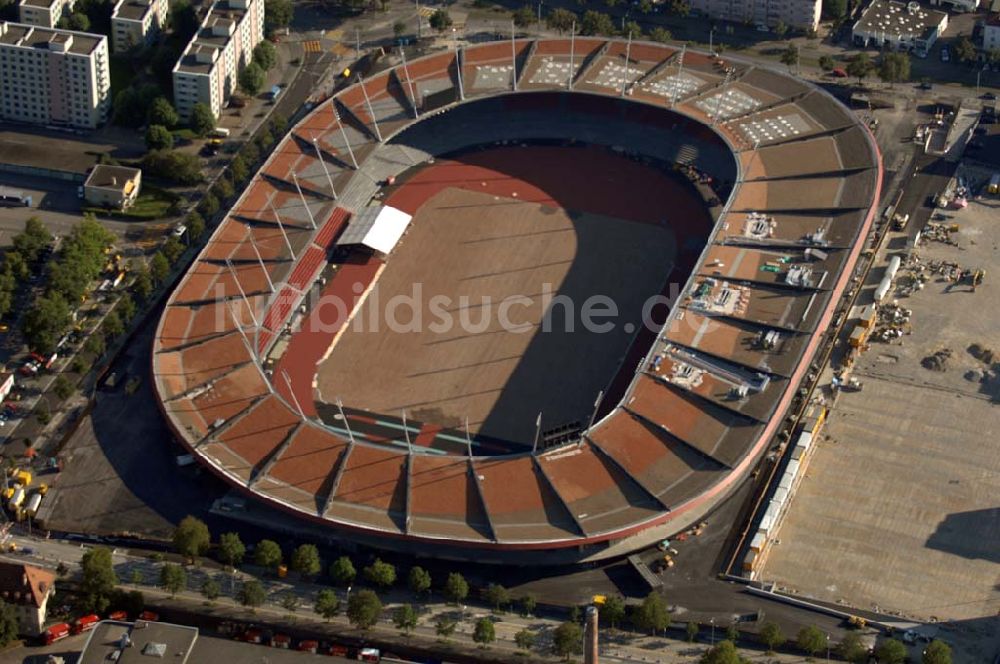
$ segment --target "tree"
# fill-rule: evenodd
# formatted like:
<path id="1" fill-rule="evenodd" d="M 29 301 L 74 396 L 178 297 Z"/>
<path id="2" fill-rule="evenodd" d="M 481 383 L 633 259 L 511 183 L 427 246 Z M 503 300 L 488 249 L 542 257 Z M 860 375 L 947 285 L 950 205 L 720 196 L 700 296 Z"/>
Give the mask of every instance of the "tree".
<path id="1" fill-rule="evenodd" d="M 119 302 L 115 309 L 119 314 L 120 318 L 125 322 L 131 321 L 135 315 L 136 311 L 136 305 L 131 295 L 125 294 Z"/>
<path id="2" fill-rule="evenodd" d="M 836 67 L 835 62 L 833 58 L 829 55 L 824 54 L 820 56 L 818 65 L 825 71 L 831 71 Z"/>
<path id="3" fill-rule="evenodd" d="M 468 595 L 469 589 L 468 584 L 462 575 L 458 573 L 451 573 L 447 578 L 444 591 L 447 598 L 456 604 L 462 602 Z"/>
<path id="4" fill-rule="evenodd" d="M 653 633 L 665 630 L 669 624 L 669 617 L 663 596 L 657 592 L 653 591 L 647 595 L 640 606 L 636 609 L 635 614 L 633 619 L 637 627 L 643 630 L 647 630 Z"/>
<path id="5" fill-rule="evenodd" d="M 775 26 L 773 30 L 775 34 L 779 39 L 783 39 L 789 33 L 789 28 L 783 21 L 779 20 Z"/>
<path id="6" fill-rule="evenodd" d="M 351 584 L 356 577 L 356 570 L 350 558 L 346 556 L 341 556 L 330 565 L 329 574 L 331 578 L 336 584 L 344 586 Z"/>
<path id="7" fill-rule="evenodd" d="M 697 622 L 693 621 L 689 621 L 686 626 L 686 634 L 688 643 L 693 643 L 695 642 L 700 631 L 700 626 Z"/>
<path id="8" fill-rule="evenodd" d="M 921 660 L 922 664 L 951 664 L 952 660 L 952 654 L 950 646 L 940 640 L 934 639 L 924 651 Z"/>
<path id="9" fill-rule="evenodd" d="M 644 14 L 649 14 L 653 12 L 654 6 L 652 0 L 640 0 L 639 5 L 639 10 Z"/>
<path id="10" fill-rule="evenodd" d="M 235 189 L 229 178 L 224 173 L 223 176 L 218 179 L 213 187 L 211 192 L 218 200 L 223 201 L 229 200 L 235 194 Z"/>
<path id="11" fill-rule="evenodd" d="M 657 26 L 650 31 L 649 36 L 650 40 L 660 43 L 665 43 L 670 41 L 673 37 L 670 31 L 661 27 Z"/>
<path id="12" fill-rule="evenodd" d="M 536 20 L 536 14 L 532 7 L 527 4 L 512 12 L 512 18 L 516 27 L 526 27 L 532 25 Z"/>
<path id="13" fill-rule="evenodd" d="M 349 622 L 355 627 L 363 630 L 367 630 L 376 624 L 382 612 L 382 605 L 375 592 L 365 589 L 350 595 L 346 612 Z"/>
<path id="14" fill-rule="evenodd" d="M 536 638 L 536 634 L 532 631 L 526 628 L 520 630 L 515 634 L 514 639 L 516 645 L 520 650 L 529 651 L 534 645 Z"/>
<path id="15" fill-rule="evenodd" d="M 553 648 L 555 653 L 561 657 L 568 660 L 572 655 L 579 654 L 582 650 L 582 644 L 583 634 L 581 626 L 577 622 L 571 621 L 561 623 L 553 632 Z"/>
<path id="16" fill-rule="evenodd" d="M 36 299 L 32 307 L 26 311 L 22 320 L 22 330 L 30 348 L 44 355 L 53 352 L 58 341 L 65 332 L 70 322 L 70 308 L 64 299 L 58 293 L 47 294 Z"/>
<path id="17" fill-rule="evenodd" d="M 89 18 L 86 14 L 78 12 L 73 12 L 68 19 L 69 29 L 80 32 L 89 32 L 91 29 L 91 22 Z"/>
<path id="18" fill-rule="evenodd" d="M 218 546 L 218 557 L 219 561 L 226 565 L 233 567 L 238 566 L 243 560 L 246 550 L 238 533 L 233 532 L 224 533 L 220 536 Z"/>
<path id="19" fill-rule="evenodd" d="M 157 252 L 150 261 L 150 273 L 155 282 L 159 284 L 164 282 L 170 274 L 170 264 L 161 252 Z"/>
<path id="20" fill-rule="evenodd" d="M 740 636 L 740 632 L 735 621 L 729 624 L 726 628 L 725 633 L 725 639 L 731 641 L 735 643 L 739 640 Z"/>
<path id="21" fill-rule="evenodd" d="M 868 652 L 863 644 L 859 635 L 854 632 L 847 632 L 837 646 L 836 651 L 839 656 L 845 660 L 852 663 L 859 664 L 868 660 Z"/>
<path id="22" fill-rule="evenodd" d="M 794 44 L 789 44 L 787 48 L 781 54 L 780 59 L 781 63 L 786 65 L 790 71 L 799 64 L 799 52 L 798 47 Z"/>
<path id="23" fill-rule="evenodd" d="M 199 213 L 205 217 L 211 218 L 220 210 L 220 204 L 218 199 L 213 191 L 209 191 L 203 196 L 198 206 Z"/>
<path id="24" fill-rule="evenodd" d="M 441 639 L 446 640 L 453 634 L 457 626 L 457 622 L 446 618 L 439 618 L 435 624 L 435 632 Z"/>
<path id="25" fill-rule="evenodd" d="M 221 592 L 221 587 L 218 581 L 211 577 L 205 579 L 202 584 L 200 591 L 203 596 L 210 602 L 212 602 L 220 596 Z"/>
<path id="26" fill-rule="evenodd" d="M 429 17 L 429 23 L 431 27 L 441 33 L 451 27 L 453 23 L 453 21 L 449 13 L 444 9 L 438 9 Z"/>
<path id="27" fill-rule="evenodd" d="M 394 37 L 398 40 L 406 32 L 407 26 L 405 22 L 401 21 L 396 21 L 393 25 L 393 29 Z"/>
<path id="28" fill-rule="evenodd" d="M 13 606 L 0 599 L 0 648 L 3 648 L 17 639 L 19 630 L 17 615 Z"/>
<path id="29" fill-rule="evenodd" d="M 644 35 L 642 28 L 636 21 L 628 21 L 624 23 L 621 34 L 625 36 L 631 35 L 632 39 L 637 40 L 643 39 Z"/>
<path id="30" fill-rule="evenodd" d="M 182 555 L 191 558 L 202 555 L 209 549 L 211 538 L 207 525 L 195 517 L 189 515 L 183 519 L 175 530 L 172 538 L 175 549 Z"/>
<path id="31" fill-rule="evenodd" d="M 272 540 L 266 539 L 259 541 L 254 551 L 254 563 L 259 566 L 267 568 L 271 570 L 275 570 L 281 565 L 283 558 L 282 552 L 280 546 Z"/>
<path id="32" fill-rule="evenodd" d="M 475 624 L 473 635 L 473 640 L 482 648 L 486 647 L 496 639 L 494 622 L 487 618 L 480 618 Z"/>
<path id="33" fill-rule="evenodd" d="M 314 608 L 315 612 L 327 621 L 333 618 L 339 610 L 340 603 L 339 599 L 334 591 L 325 587 L 317 593 Z"/>
<path id="34" fill-rule="evenodd" d="M 878 75 L 881 80 L 892 85 L 897 82 L 907 81 L 910 77 L 910 59 L 908 54 L 901 52 L 887 52 L 882 55 L 878 71 Z"/>
<path id="35" fill-rule="evenodd" d="M 96 547 L 85 552 L 81 561 L 82 577 L 80 587 L 81 594 L 83 598 L 83 607 L 85 611 L 103 614 L 107 610 L 118 579 L 114 571 L 111 551 L 104 547 Z"/>
<path id="36" fill-rule="evenodd" d="M 152 101 L 147 114 L 147 123 L 151 125 L 161 125 L 168 128 L 178 125 L 179 117 L 176 111 L 170 102 L 164 96 L 159 96 Z"/>
<path id="37" fill-rule="evenodd" d="M 253 96 L 259 93 L 265 82 L 265 73 L 263 69 L 254 62 L 250 62 L 239 74 L 238 79 L 240 88 L 249 95 Z"/>
<path id="38" fill-rule="evenodd" d="M 273 112 L 270 121 L 271 132 L 276 135 L 283 135 L 288 127 L 288 121 L 285 116 L 278 112 Z"/>
<path id="39" fill-rule="evenodd" d="M 274 30 L 288 26 L 292 21 L 294 9 L 291 0 L 265 0 L 264 6 L 265 18 L 265 33 L 271 34 Z"/>
<path id="40" fill-rule="evenodd" d="M 263 604 L 266 599 L 266 592 L 260 582 L 255 579 L 247 579 L 242 584 L 237 594 L 237 599 L 241 605 L 254 609 Z"/>
<path id="41" fill-rule="evenodd" d="M 316 546 L 312 544 L 303 544 L 296 548 L 292 555 L 291 564 L 292 569 L 296 571 L 305 577 L 314 577 L 320 573 L 322 567 L 318 551 Z"/>
<path id="42" fill-rule="evenodd" d="M 186 42 L 190 40 L 198 29 L 199 21 L 197 13 L 195 9 L 188 0 L 178 0 L 171 5 L 169 20 L 172 30 L 181 41 Z"/>
<path id="43" fill-rule="evenodd" d="M 249 175 L 249 168 L 244 157 L 239 154 L 234 157 L 229 166 L 229 171 L 232 177 L 233 182 L 239 184 L 243 184 L 247 179 Z"/>
<path id="44" fill-rule="evenodd" d="M 124 325 L 119 315 L 116 310 L 112 310 L 104 318 L 101 329 L 105 338 L 113 340 L 120 336 L 124 331 Z"/>
<path id="45" fill-rule="evenodd" d="M 616 595 L 609 595 L 599 610 L 601 615 L 610 625 L 612 629 L 616 628 L 618 623 L 625 618 L 626 606 L 623 597 Z"/>
<path id="46" fill-rule="evenodd" d="M 216 123 L 216 119 L 210 108 L 205 103 L 196 103 L 192 108 L 191 117 L 189 121 L 189 125 L 196 135 L 203 137 L 215 129 Z"/>
<path id="47" fill-rule="evenodd" d="M 546 16 L 546 24 L 549 29 L 556 30 L 560 35 L 571 30 L 576 20 L 576 14 L 569 10 L 562 8 L 556 8 Z"/>
<path id="48" fill-rule="evenodd" d="M 825 648 L 828 642 L 828 636 L 815 626 L 808 626 L 801 629 L 798 633 L 796 639 L 797 646 L 811 656 L 814 656 Z"/>
<path id="49" fill-rule="evenodd" d="M 299 605 L 299 599 L 294 593 L 290 592 L 283 595 L 281 601 L 281 606 L 289 613 L 294 613 L 297 609 Z"/>
<path id="50" fill-rule="evenodd" d="M 159 582 L 161 587 L 168 591 L 173 598 L 180 590 L 186 587 L 187 578 L 185 570 L 181 566 L 173 564 L 166 564 L 161 568 Z"/>
<path id="51" fill-rule="evenodd" d="M 91 334 L 87 339 L 83 346 L 83 351 L 95 358 L 100 357 L 104 353 L 106 345 L 103 334 L 98 330 Z"/>
<path id="52" fill-rule="evenodd" d="M 955 44 L 955 56 L 962 63 L 967 64 L 975 62 L 977 58 L 977 50 L 975 46 L 968 36 L 962 35 Z"/>
<path id="53" fill-rule="evenodd" d="M 524 616 L 531 616 L 536 608 L 537 602 L 533 595 L 525 595 L 520 599 L 521 613 Z"/>
<path id="54" fill-rule="evenodd" d="M 510 602 L 510 593 L 504 586 L 494 583 L 490 583 L 484 591 L 483 595 L 485 600 L 492 605 L 495 611 L 499 612 L 504 606 Z"/>
<path id="55" fill-rule="evenodd" d="M 143 301 L 147 300 L 153 291 L 153 284 L 150 272 L 149 267 L 144 265 L 137 273 L 132 288 L 134 293 Z"/>
<path id="56" fill-rule="evenodd" d="M 184 251 L 184 245 L 175 237 L 172 234 L 166 241 L 160 250 L 169 263 L 173 264 L 176 263 Z"/>
<path id="57" fill-rule="evenodd" d="M 907 650 L 904 644 L 900 641 L 891 637 L 879 644 L 875 651 L 876 658 L 880 664 L 902 664 L 906 661 L 907 655 Z"/>
<path id="58" fill-rule="evenodd" d="M 760 642 L 766 646 L 769 651 L 773 652 L 776 648 L 781 646 L 786 640 L 778 624 L 774 622 L 769 621 L 762 626 L 759 635 Z"/>
<path id="59" fill-rule="evenodd" d="M 408 585 L 410 590 L 417 595 L 428 591 L 431 586 L 431 577 L 429 573 L 421 567 L 415 566 L 411 568 L 408 577 Z"/>
<path id="60" fill-rule="evenodd" d="M 277 63 L 277 52 L 274 46 L 270 41 L 264 40 L 259 43 L 253 50 L 252 58 L 252 62 L 258 65 L 265 72 L 271 70 Z"/>
<path id="61" fill-rule="evenodd" d="M 382 589 L 386 589 L 394 584 L 396 579 L 396 571 L 394 566 L 377 558 L 372 564 L 364 569 L 364 576 L 367 581 Z"/>
<path id="62" fill-rule="evenodd" d="M 822 7 L 822 13 L 825 18 L 835 20 L 844 17 L 847 11 L 847 0 L 823 0 Z"/>
<path id="63" fill-rule="evenodd" d="M 736 648 L 733 642 L 729 640 L 723 640 L 714 646 L 703 655 L 700 660 L 700 664 L 741 664 L 742 661 Z"/>
<path id="64" fill-rule="evenodd" d="M 37 261 L 42 251 L 52 243 L 53 237 L 38 217 L 32 216 L 26 220 L 24 230 L 13 237 L 12 244 L 25 262 L 30 264 Z M 6 257 L 10 259 L 10 251 Z"/>
<path id="65" fill-rule="evenodd" d="M 144 156 L 141 163 L 142 168 L 150 175 L 182 185 L 193 185 L 202 181 L 201 164 L 195 155 L 169 150 L 154 150 Z"/>
<path id="66" fill-rule="evenodd" d="M 60 374 L 54 382 L 52 388 L 57 397 L 62 400 L 68 399 L 75 391 L 74 385 L 67 379 L 65 375 Z"/>
<path id="67" fill-rule="evenodd" d="M 396 628 L 402 630 L 407 636 L 410 631 L 416 627 L 417 623 L 417 614 L 412 605 L 406 603 L 397 607 L 393 613 L 393 621 Z"/>
<path id="68" fill-rule="evenodd" d="M 860 86 L 864 78 L 873 72 L 874 66 L 867 53 L 862 52 L 854 56 L 849 60 L 845 71 L 851 76 L 857 78 Z"/>
<path id="69" fill-rule="evenodd" d="M 617 33 L 614 24 L 610 16 L 606 14 L 592 10 L 587 10 L 584 14 L 580 26 L 580 33 L 583 35 L 597 35 L 612 36 Z"/>

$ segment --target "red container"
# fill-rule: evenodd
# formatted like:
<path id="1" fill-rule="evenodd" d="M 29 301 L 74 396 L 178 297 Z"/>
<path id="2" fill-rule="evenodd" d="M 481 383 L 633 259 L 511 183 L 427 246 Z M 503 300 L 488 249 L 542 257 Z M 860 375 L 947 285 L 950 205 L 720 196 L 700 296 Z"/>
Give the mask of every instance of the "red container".
<path id="1" fill-rule="evenodd" d="M 71 632 L 71 626 L 66 623 L 58 623 L 47 628 L 43 633 L 43 637 L 46 645 L 48 645 L 67 637 Z"/>
<path id="2" fill-rule="evenodd" d="M 99 616 L 96 614 L 89 614 L 79 618 L 73 623 L 72 630 L 72 634 L 78 634 L 87 631 L 92 630 L 100 620 Z"/>

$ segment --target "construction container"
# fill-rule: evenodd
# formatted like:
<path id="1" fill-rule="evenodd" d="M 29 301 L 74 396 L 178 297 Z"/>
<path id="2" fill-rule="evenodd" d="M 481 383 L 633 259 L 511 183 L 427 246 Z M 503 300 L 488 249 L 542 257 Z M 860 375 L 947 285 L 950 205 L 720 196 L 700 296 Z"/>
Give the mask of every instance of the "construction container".
<path id="1" fill-rule="evenodd" d="M 877 308 L 873 305 L 868 305 L 863 307 L 860 313 L 859 325 L 865 328 L 873 328 L 877 319 Z"/>
<path id="2" fill-rule="evenodd" d="M 796 445 L 807 449 L 811 446 L 813 438 L 813 432 L 809 431 L 802 431 L 799 436 L 796 442 Z"/>
<path id="3" fill-rule="evenodd" d="M 790 492 L 785 488 L 780 487 L 776 489 L 772 501 L 780 506 L 784 506 L 788 499 Z"/>
<path id="4" fill-rule="evenodd" d="M 752 572 L 754 568 L 758 554 L 758 552 L 753 550 L 749 550 L 744 558 L 743 565 L 743 572 Z"/>
<path id="5" fill-rule="evenodd" d="M 869 328 L 864 327 L 859 324 L 853 329 L 849 339 L 850 346 L 854 348 L 859 348 L 863 346 L 869 334 Z"/>
<path id="6" fill-rule="evenodd" d="M 751 540 L 750 545 L 750 550 L 758 552 L 762 551 L 765 545 L 767 540 L 766 535 L 758 531 Z"/>
<path id="7" fill-rule="evenodd" d="M 24 502 L 26 494 L 26 488 L 19 486 L 15 490 L 8 502 L 8 508 L 13 512 L 17 510 Z"/>
<path id="8" fill-rule="evenodd" d="M 28 500 L 25 510 L 25 514 L 30 517 L 34 517 L 36 515 L 42 499 L 42 494 L 36 492 L 32 494 Z"/>
<path id="9" fill-rule="evenodd" d="M 801 445 L 796 445 L 791 454 L 791 458 L 801 462 L 807 451 L 807 448 Z"/>
<path id="10" fill-rule="evenodd" d="M 797 477 L 800 469 L 800 465 L 799 461 L 795 460 L 790 460 L 787 466 L 785 473 L 788 477 L 795 478 Z"/>

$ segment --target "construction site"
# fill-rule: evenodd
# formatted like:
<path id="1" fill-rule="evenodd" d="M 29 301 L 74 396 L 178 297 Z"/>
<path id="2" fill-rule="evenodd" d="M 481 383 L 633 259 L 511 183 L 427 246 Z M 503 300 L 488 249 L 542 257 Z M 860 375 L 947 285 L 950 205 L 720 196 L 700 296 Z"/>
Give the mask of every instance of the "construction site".
<path id="1" fill-rule="evenodd" d="M 963 164 L 945 190 L 926 203 L 934 206 L 921 233 L 907 222 L 911 213 L 889 209 L 885 221 L 889 232 L 834 350 L 834 367 L 839 369 L 813 407 L 826 421 L 821 430 L 804 428 L 810 463 L 795 475 L 795 498 L 784 506 L 780 532 L 772 525 L 756 543 L 754 574 L 788 593 L 894 618 L 920 636 L 959 642 L 958 661 L 985 661 L 998 645 L 996 631 L 989 625 L 1000 605 L 996 573 L 1000 543 L 1000 459 L 989 435 L 1000 428 L 1000 383 L 995 316 L 1000 294 L 989 282 L 1000 237 L 997 221 L 1000 199 L 987 187 L 990 173 Z"/>

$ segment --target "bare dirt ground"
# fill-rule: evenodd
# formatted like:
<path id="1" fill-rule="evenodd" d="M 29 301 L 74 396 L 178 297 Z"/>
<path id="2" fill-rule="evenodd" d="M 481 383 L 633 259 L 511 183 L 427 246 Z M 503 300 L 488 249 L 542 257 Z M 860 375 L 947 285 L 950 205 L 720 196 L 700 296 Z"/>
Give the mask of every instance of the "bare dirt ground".
<path id="1" fill-rule="evenodd" d="M 543 413 L 543 428 L 588 418 L 598 391 L 605 389 L 618 369 L 634 337 L 645 300 L 662 289 L 670 273 L 677 243 L 668 225 L 625 221 L 453 188 L 442 191 L 421 208 L 373 292 L 318 371 L 318 387 L 325 400 L 341 397 L 346 405 L 398 416 L 405 409 L 411 418 L 457 428 L 467 416 L 473 433 L 530 444 L 538 411 Z M 612 303 L 618 314 L 594 321 L 612 324 L 607 332 L 584 329 L 580 314 L 588 297 L 602 295 L 601 305 Z M 392 302 L 397 294 L 416 295 L 417 308 Z M 547 289 L 553 297 L 566 298 L 574 312 L 545 296 Z"/>

